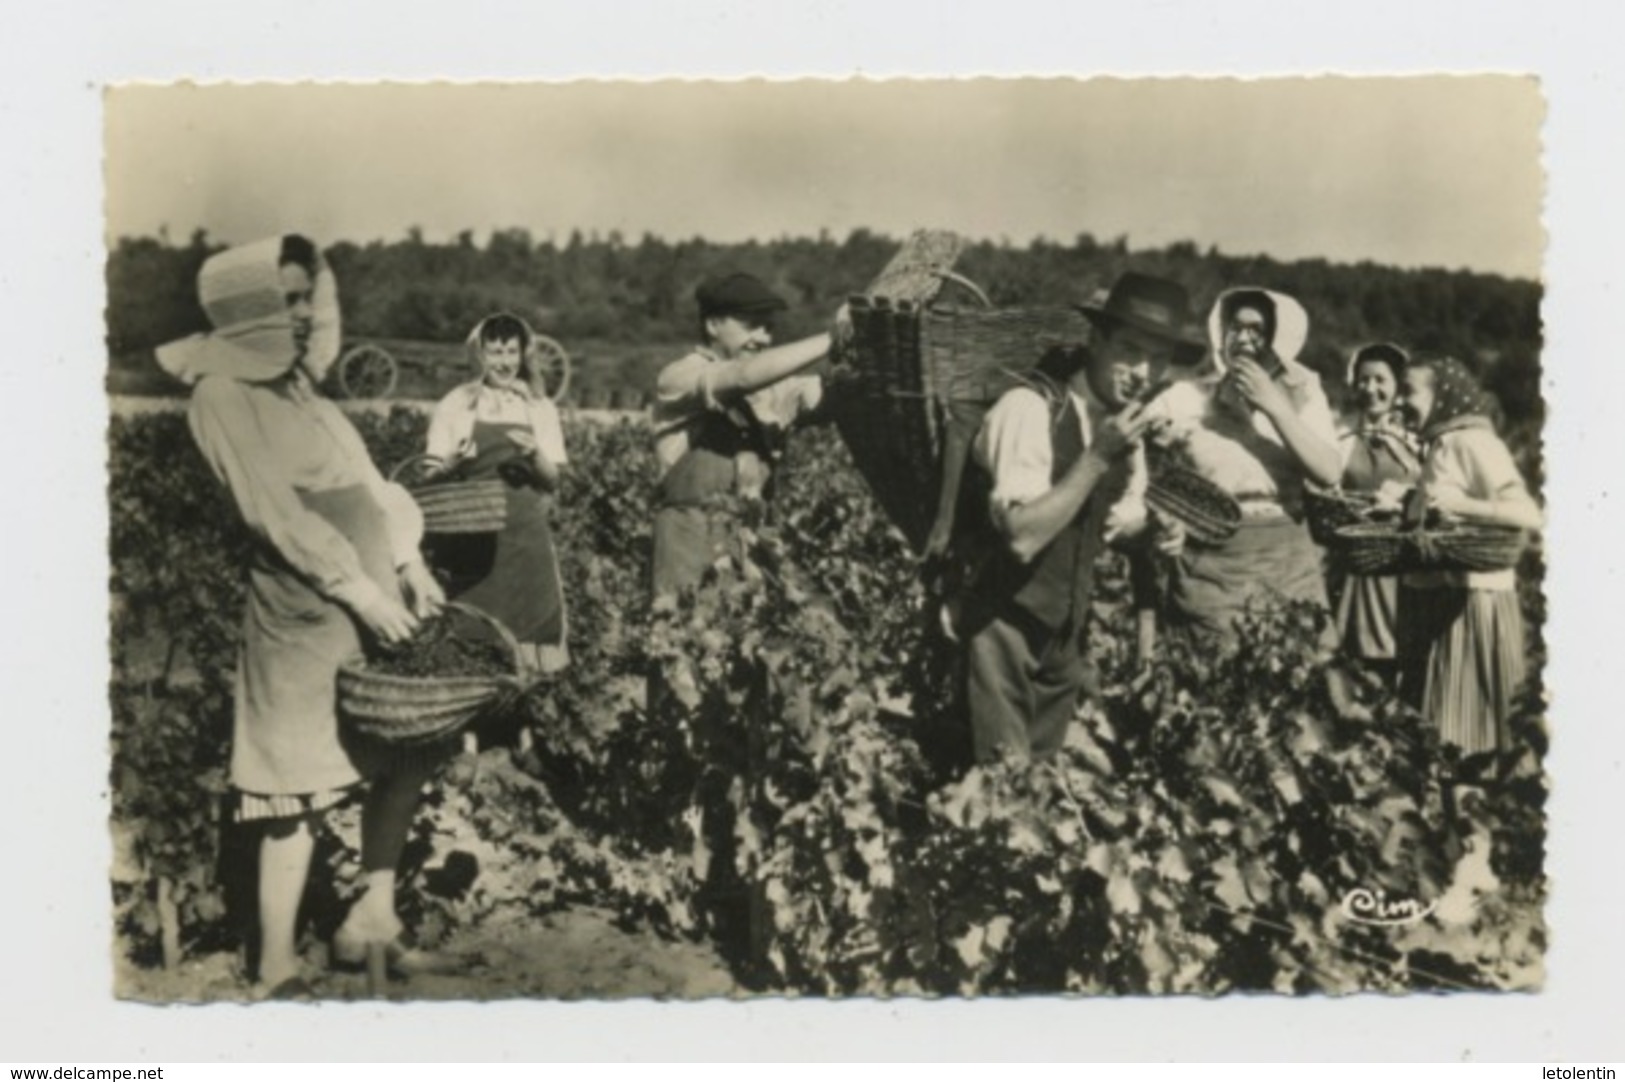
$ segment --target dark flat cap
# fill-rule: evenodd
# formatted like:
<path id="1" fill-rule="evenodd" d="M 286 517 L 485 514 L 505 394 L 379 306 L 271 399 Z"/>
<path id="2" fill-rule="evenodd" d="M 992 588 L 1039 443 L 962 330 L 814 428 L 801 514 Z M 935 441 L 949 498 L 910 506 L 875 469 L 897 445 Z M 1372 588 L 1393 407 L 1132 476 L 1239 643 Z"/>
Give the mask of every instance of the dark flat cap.
<path id="1" fill-rule="evenodd" d="M 742 273 L 734 273 L 702 282 L 695 292 L 701 315 L 705 317 L 735 315 L 765 315 L 788 308 L 787 302 L 756 277 Z"/>

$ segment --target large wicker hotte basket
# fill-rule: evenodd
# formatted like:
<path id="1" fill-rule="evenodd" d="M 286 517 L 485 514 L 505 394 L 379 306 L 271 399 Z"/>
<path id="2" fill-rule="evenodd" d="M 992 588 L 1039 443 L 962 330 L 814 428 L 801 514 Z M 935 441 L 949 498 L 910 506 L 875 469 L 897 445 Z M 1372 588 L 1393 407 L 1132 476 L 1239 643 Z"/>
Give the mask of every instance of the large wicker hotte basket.
<path id="1" fill-rule="evenodd" d="M 950 269 L 964 242 L 950 233 L 924 232 L 915 234 L 864 294 L 849 299 L 853 334 L 843 358 L 851 364 L 855 381 L 835 421 L 857 466 L 884 510 L 919 554 L 941 555 L 950 542 L 968 449 L 988 408 L 1054 345 L 1086 343 L 1090 327 L 1082 313 L 1068 307 L 993 309 L 980 289 Z M 937 298 L 948 282 L 969 293 L 969 304 L 938 303 Z"/>

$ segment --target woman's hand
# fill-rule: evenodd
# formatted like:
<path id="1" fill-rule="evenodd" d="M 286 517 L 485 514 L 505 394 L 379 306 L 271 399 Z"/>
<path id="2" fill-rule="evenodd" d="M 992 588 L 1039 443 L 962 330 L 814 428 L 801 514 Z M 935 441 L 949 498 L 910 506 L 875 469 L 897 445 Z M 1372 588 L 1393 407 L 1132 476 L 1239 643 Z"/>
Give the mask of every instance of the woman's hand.
<path id="1" fill-rule="evenodd" d="M 1258 362 L 1246 357 L 1239 357 L 1232 363 L 1232 378 L 1236 389 L 1248 404 L 1273 419 L 1291 410 L 1291 403 L 1285 391 Z"/>
<path id="2" fill-rule="evenodd" d="M 398 572 L 399 582 L 412 614 L 419 619 L 426 619 L 439 613 L 446 600 L 442 586 L 434 577 L 422 560 L 416 560 L 401 567 Z"/>
<path id="3" fill-rule="evenodd" d="M 831 328 L 831 345 L 830 356 L 836 363 L 841 363 L 849 359 L 852 343 L 855 337 L 855 330 L 852 322 L 849 304 L 843 303 L 837 310 L 832 319 Z"/>
<path id="4" fill-rule="evenodd" d="M 405 606 L 376 588 L 373 593 L 356 605 L 356 615 L 367 628 L 386 644 L 397 644 L 409 640 L 418 629 L 419 621 Z"/>
<path id="5" fill-rule="evenodd" d="M 423 473 L 426 480 L 445 476 L 451 474 L 461 465 L 477 457 L 477 446 L 471 437 L 466 437 L 445 458 L 431 456 L 426 463 Z"/>
<path id="6" fill-rule="evenodd" d="M 1414 486 L 1395 480 L 1387 480 L 1373 493 L 1372 511 L 1396 514 L 1402 513 L 1407 499 Z"/>
<path id="7" fill-rule="evenodd" d="M 506 433 L 508 439 L 526 454 L 526 481 L 546 491 L 554 491 L 560 483 L 560 468 L 548 459 L 539 446 L 537 439 L 532 431 L 521 429 L 513 429 Z"/>

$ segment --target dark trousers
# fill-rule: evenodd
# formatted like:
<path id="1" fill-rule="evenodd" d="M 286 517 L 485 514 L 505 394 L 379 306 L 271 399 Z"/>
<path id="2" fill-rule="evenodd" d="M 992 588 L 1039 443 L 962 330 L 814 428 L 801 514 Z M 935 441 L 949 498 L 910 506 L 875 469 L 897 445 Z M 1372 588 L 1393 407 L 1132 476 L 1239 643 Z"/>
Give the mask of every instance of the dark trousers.
<path id="1" fill-rule="evenodd" d="M 656 511 L 654 523 L 652 580 L 654 597 L 672 595 L 698 584 L 708 568 L 729 551 L 729 544 L 737 538 L 738 528 L 732 516 L 724 512 L 695 506 L 663 506 Z"/>
<path id="2" fill-rule="evenodd" d="M 1080 635 L 1070 624 L 1054 632 L 1019 608 L 1008 605 L 972 635 L 967 648 L 967 701 L 977 762 L 992 762 L 1006 753 L 1022 759 L 1042 757 L 1060 748 L 1089 676 L 1082 653 Z"/>

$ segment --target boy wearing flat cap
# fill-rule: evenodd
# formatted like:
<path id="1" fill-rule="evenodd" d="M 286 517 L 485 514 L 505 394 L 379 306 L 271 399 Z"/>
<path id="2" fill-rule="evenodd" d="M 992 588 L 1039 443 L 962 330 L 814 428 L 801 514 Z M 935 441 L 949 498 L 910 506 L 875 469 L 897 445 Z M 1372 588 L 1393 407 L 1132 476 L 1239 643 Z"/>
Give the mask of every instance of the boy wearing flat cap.
<path id="1" fill-rule="evenodd" d="M 1079 306 L 1094 325 L 1090 345 L 1051 349 L 1022 385 L 1005 392 L 988 413 L 973 445 L 973 459 L 987 485 L 993 549 L 966 589 L 956 630 L 966 652 L 966 699 L 977 761 L 1042 757 L 1059 749 L 1089 678 L 1082 639 L 1093 593 L 1095 564 L 1104 544 L 1146 539 L 1171 556 L 1185 541 L 1179 525 L 1148 512 L 1142 499 L 1147 482 L 1141 438 L 1149 421 L 1137 398 L 1173 364 L 1200 359 L 1200 339 L 1189 325 L 1187 294 L 1177 283 L 1128 272 L 1116 282 L 1103 302 Z"/>
<path id="2" fill-rule="evenodd" d="M 772 347 L 771 318 L 788 305 L 762 281 L 747 274 L 735 273 L 703 282 L 696 291 L 703 345 L 661 369 L 652 414 L 659 477 L 654 531 L 653 588 L 656 597 L 673 595 L 700 582 L 704 572 L 725 550 L 734 527 L 724 510 L 728 497 L 765 498 L 786 429 L 815 410 L 823 399 L 823 382 L 806 371 L 829 353 L 832 337 L 826 333 Z"/>

